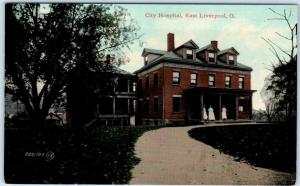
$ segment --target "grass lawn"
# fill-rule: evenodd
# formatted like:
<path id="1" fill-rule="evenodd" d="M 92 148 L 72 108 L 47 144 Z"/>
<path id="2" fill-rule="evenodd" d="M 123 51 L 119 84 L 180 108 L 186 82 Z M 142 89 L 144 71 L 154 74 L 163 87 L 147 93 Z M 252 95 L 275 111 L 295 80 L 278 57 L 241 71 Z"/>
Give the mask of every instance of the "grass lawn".
<path id="1" fill-rule="evenodd" d="M 275 170 L 293 173 L 295 172 L 296 162 L 296 131 L 295 126 L 282 124 L 276 124 L 272 125 L 255 125 L 211 127 L 201 128 L 196 128 L 189 131 L 189 135 L 193 138 L 220 150 L 222 152 L 235 157 L 239 161 L 243 161 L 255 166 L 269 168 Z"/>
<path id="2" fill-rule="evenodd" d="M 152 126 L 137 126 L 135 127 L 96 127 L 85 130 L 63 129 L 31 130 L 33 129 L 6 129 L 5 134 L 5 179 L 7 183 L 60 183 L 113 184 L 125 184 L 129 182 L 131 178 L 130 170 L 140 161 L 134 155 L 134 145 L 137 139 L 146 131 L 159 128 Z"/>

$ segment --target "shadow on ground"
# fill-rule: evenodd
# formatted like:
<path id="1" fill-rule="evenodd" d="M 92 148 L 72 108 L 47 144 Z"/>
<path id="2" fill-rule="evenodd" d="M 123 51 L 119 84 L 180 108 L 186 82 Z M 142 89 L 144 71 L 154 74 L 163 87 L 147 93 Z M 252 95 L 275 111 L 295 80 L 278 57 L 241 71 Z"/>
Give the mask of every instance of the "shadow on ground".
<path id="1" fill-rule="evenodd" d="M 127 184 L 131 178 L 130 170 L 140 161 L 134 156 L 134 145 L 137 139 L 146 131 L 159 128 L 148 126 L 138 126 L 136 127 L 94 127 L 84 130 L 50 128 L 41 130 L 29 129 L 5 129 L 5 181 L 8 183 L 29 183 L 33 184 L 40 183 L 61 183 L 68 184 L 72 183 L 99 184 Z M 52 157 L 47 157 L 52 154 Z"/>
<path id="2" fill-rule="evenodd" d="M 193 138 L 211 146 L 219 150 L 224 153 L 235 157 L 235 160 L 245 162 L 255 166 L 272 169 L 274 170 L 293 173 L 295 172 L 296 164 L 296 125 L 286 124 L 274 124 L 266 125 L 238 125 L 197 128 L 191 129 L 188 134 Z"/>

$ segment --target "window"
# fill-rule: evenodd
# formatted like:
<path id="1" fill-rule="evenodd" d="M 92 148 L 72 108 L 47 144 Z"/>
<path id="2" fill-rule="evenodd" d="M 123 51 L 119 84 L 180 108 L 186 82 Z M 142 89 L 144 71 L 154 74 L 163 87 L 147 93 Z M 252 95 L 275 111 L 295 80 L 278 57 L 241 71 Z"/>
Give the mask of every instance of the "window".
<path id="1" fill-rule="evenodd" d="M 214 74 L 210 74 L 209 77 L 209 84 L 208 85 L 212 87 L 216 86 L 215 85 L 215 75 Z"/>
<path id="2" fill-rule="evenodd" d="M 243 106 L 239 106 L 239 111 L 242 112 L 243 112 Z"/>
<path id="3" fill-rule="evenodd" d="M 173 112 L 180 112 L 181 104 L 181 97 L 173 97 Z"/>
<path id="4" fill-rule="evenodd" d="M 226 76 L 225 79 L 225 87 L 227 88 L 231 88 L 231 76 Z"/>
<path id="5" fill-rule="evenodd" d="M 244 88 L 244 77 L 239 77 L 239 87 L 240 89 Z"/>
<path id="6" fill-rule="evenodd" d="M 148 97 L 145 102 L 145 110 L 146 114 L 149 114 L 150 108 L 150 102 Z"/>
<path id="7" fill-rule="evenodd" d="M 113 114 L 113 103 L 114 99 L 109 97 L 105 97 L 107 98 L 100 98 L 99 103 L 99 114 Z"/>
<path id="8" fill-rule="evenodd" d="M 187 59 L 193 59 L 193 51 L 191 50 L 186 50 L 186 53 Z"/>
<path id="9" fill-rule="evenodd" d="M 215 62 L 215 54 L 210 52 L 208 55 L 209 59 L 209 62 Z"/>
<path id="10" fill-rule="evenodd" d="M 144 65 L 147 65 L 148 61 L 148 56 L 145 56 L 144 59 Z"/>
<path id="11" fill-rule="evenodd" d="M 229 64 L 233 65 L 234 63 L 234 56 L 230 55 L 228 58 L 229 62 Z"/>
<path id="12" fill-rule="evenodd" d="M 148 88 L 150 88 L 149 80 L 149 76 L 147 76 L 146 79 L 146 88 L 150 89 Z"/>
<path id="13" fill-rule="evenodd" d="M 127 79 L 123 77 L 119 77 L 118 79 L 117 77 L 117 82 L 116 91 L 119 92 L 128 92 L 128 81 Z"/>
<path id="14" fill-rule="evenodd" d="M 158 97 L 154 97 L 154 106 L 153 110 L 156 114 L 158 112 L 159 108 L 159 104 Z"/>
<path id="15" fill-rule="evenodd" d="M 136 83 L 134 81 L 132 84 L 132 92 L 136 92 Z"/>
<path id="16" fill-rule="evenodd" d="M 115 101 L 115 110 L 116 114 L 128 114 L 128 99 L 126 98 L 117 98 Z"/>
<path id="17" fill-rule="evenodd" d="M 197 83 L 197 74 L 195 73 L 191 73 L 191 76 L 190 85 L 196 85 Z"/>
<path id="18" fill-rule="evenodd" d="M 158 73 L 155 73 L 154 76 L 154 87 L 158 87 Z"/>
<path id="19" fill-rule="evenodd" d="M 173 84 L 177 84 L 176 85 L 180 84 L 180 72 L 173 72 L 173 81 L 172 79 Z"/>

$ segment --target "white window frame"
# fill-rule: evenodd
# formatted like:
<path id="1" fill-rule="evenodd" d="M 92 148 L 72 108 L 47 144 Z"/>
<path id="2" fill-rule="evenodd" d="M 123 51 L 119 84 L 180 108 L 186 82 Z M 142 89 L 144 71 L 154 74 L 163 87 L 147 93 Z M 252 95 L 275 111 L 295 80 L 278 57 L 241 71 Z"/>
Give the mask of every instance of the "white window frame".
<path id="1" fill-rule="evenodd" d="M 208 55 L 209 58 L 215 58 L 215 54 L 211 52 L 209 52 Z"/>
<path id="2" fill-rule="evenodd" d="M 245 86 L 245 77 L 243 76 L 239 76 L 238 81 L 238 85 L 239 89 L 243 89 Z M 242 87 L 240 86 L 240 82 L 242 82 Z M 242 81 L 240 81 L 240 78 L 244 80 Z"/>
<path id="3" fill-rule="evenodd" d="M 211 87 L 215 87 L 216 85 L 216 75 L 214 74 L 209 74 L 208 77 L 209 75 L 208 80 L 208 86 Z M 210 82 L 210 77 L 214 77 L 214 82 L 213 80 L 214 84 L 215 85 L 210 85 L 211 80 Z"/>
<path id="4" fill-rule="evenodd" d="M 225 77 L 225 86 L 226 88 L 230 88 L 232 87 L 232 76 L 230 75 L 226 75 Z M 229 80 L 229 85 L 231 85 L 227 87 L 227 84 L 226 84 L 228 81 L 227 82 L 227 77 L 229 77 L 230 82 Z"/>
<path id="5" fill-rule="evenodd" d="M 193 50 L 187 49 L 186 52 L 187 55 L 193 55 Z"/>
<path id="6" fill-rule="evenodd" d="M 191 73 L 190 78 L 190 85 L 194 85 L 193 86 L 197 85 L 197 73 Z M 193 75 L 195 75 L 194 77 L 193 79 Z M 195 82 L 193 82 L 194 79 Z"/>
<path id="7" fill-rule="evenodd" d="M 180 83 L 180 72 L 178 71 L 173 71 L 172 74 L 172 84 L 175 85 L 179 85 Z M 178 77 L 174 76 L 175 73 L 179 74 L 178 75 Z M 175 78 L 179 81 L 175 82 L 174 82 L 174 78 Z"/>

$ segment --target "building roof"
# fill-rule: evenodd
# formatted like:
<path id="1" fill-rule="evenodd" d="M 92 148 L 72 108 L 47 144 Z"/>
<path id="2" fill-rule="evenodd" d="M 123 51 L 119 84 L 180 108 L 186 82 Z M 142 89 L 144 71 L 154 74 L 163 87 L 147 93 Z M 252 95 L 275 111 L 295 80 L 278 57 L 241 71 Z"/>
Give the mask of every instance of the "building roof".
<path id="1" fill-rule="evenodd" d="M 199 48 L 197 44 L 191 39 L 192 40 L 190 40 L 186 42 L 174 49 L 174 51 L 181 48 L 185 47 L 198 49 Z"/>
<path id="2" fill-rule="evenodd" d="M 112 70 L 113 70 L 114 73 L 122 75 L 134 76 L 134 74 L 126 71 L 118 67 L 114 66 Z"/>
<path id="3" fill-rule="evenodd" d="M 180 64 L 186 64 L 198 66 L 212 67 L 217 68 L 233 69 L 245 71 L 252 71 L 252 68 L 246 65 L 242 64 L 238 62 L 235 65 L 227 64 L 223 62 L 218 59 L 216 63 L 209 63 L 202 61 L 201 60 L 197 58 L 194 60 L 187 59 L 183 59 L 182 56 L 177 55 L 176 53 L 177 49 L 184 47 L 191 47 L 195 49 L 196 49 L 196 53 L 199 52 L 206 50 L 210 50 L 217 51 L 217 55 L 221 55 L 225 53 L 234 53 L 238 55 L 239 53 L 232 47 L 221 51 L 217 48 L 216 48 L 211 44 L 209 44 L 199 49 L 197 48 L 199 48 L 195 43 L 192 39 L 183 44 L 171 51 L 160 50 L 156 49 L 144 48 L 142 55 L 142 56 L 146 56 L 144 55 L 149 53 L 159 55 L 159 57 L 148 63 L 144 66 L 138 70 L 133 73 L 138 73 L 143 71 L 153 66 L 163 62 L 173 63 Z"/>
<path id="4" fill-rule="evenodd" d="M 220 51 L 219 50 L 218 48 L 215 48 L 210 44 L 207 45 L 197 50 L 196 53 L 206 50 Z"/>
<path id="5" fill-rule="evenodd" d="M 151 53 L 152 54 L 163 55 L 167 52 L 166 51 L 155 49 L 148 48 L 144 48 L 143 53 L 142 51 L 142 56 L 144 56 L 146 54 Z"/>
<path id="6" fill-rule="evenodd" d="M 239 55 L 239 53 L 237 51 L 234 47 L 230 47 L 232 48 L 225 49 L 217 53 L 219 54 L 217 55 L 221 55 L 227 53 L 236 53 L 234 54 Z"/>
<path id="7" fill-rule="evenodd" d="M 141 72 L 154 66 L 163 62 L 167 62 L 169 63 L 191 65 L 208 67 L 223 68 L 228 69 L 232 69 L 246 71 L 251 71 L 254 70 L 250 67 L 240 63 L 238 63 L 235 65 L 230 65 L 223 62 L 219 60 L 215 63 L 206 63 L 197 59 L 198 60 L 193 60 L 183 59 L 179 57 L 179 56 L 175 58 L 171 58 L 163 56 L 162 56 L 153 61 L 154 62 L 149 63 L 138 70 L 134 72 L 135 74 Z"/>

